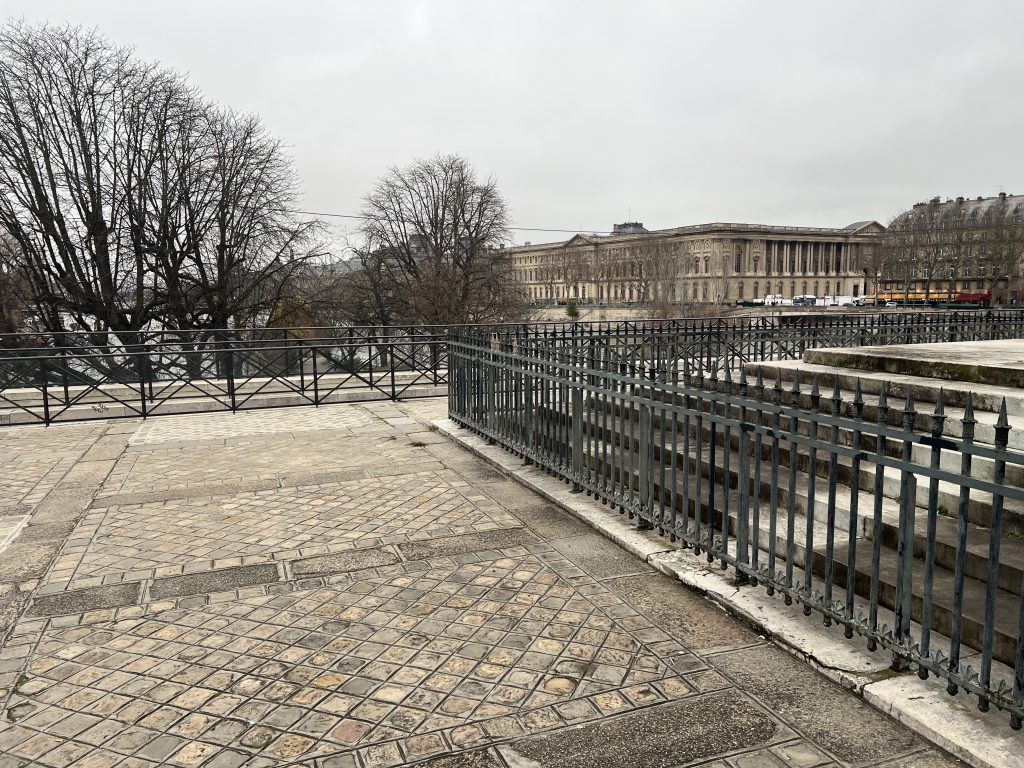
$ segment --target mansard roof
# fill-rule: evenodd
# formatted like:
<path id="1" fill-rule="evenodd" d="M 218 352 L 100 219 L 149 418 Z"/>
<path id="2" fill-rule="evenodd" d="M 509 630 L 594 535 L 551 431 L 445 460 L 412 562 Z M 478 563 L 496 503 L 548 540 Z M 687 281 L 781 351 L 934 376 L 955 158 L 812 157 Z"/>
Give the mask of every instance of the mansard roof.
<path id="1" fill-rule="evenodd" d="M 927 202 L 917 203 L 908 211 L 896 218 L 896 222 L 902 221 L 909 216 L 924 213 L 943 219 L 972 223 L 976 222 L 980 223 L 993 216 L 1004 216 L 1009 219 L 1024 222 L 1024 195 L 1015 195 L 1002 193 L 996 196 L 971 199 L 960 197 L 942 202 L 938 196 Z"/>

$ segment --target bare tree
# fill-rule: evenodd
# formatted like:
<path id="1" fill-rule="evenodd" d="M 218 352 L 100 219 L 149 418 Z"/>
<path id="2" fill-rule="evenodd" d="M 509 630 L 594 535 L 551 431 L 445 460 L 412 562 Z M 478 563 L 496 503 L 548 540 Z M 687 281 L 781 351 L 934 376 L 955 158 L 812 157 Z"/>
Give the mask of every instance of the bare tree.
<path id="1" fill-rule="evenodd" d="M 0 333 L 12 333 L 22 330 L 25 326 L 25 315 L 26 303 L 29 293 L 24 273 L 22 255 L 16 243 L 9 237 L 0 234 Z"/>
<path id="2" fill-rule="evenodd" d="M 672 300 L 675 286 L 680 270 L 680 261 L 669 244 L 649 237 L 645 237 L 631 244 L 628 249 L 628 268 L 629 282 L 633 285 L 638 301 L 654 306 Z"/>
<path id="3" fill-rule="evenodd" d="M 437 155 L 427 160 L 418 160 L 404 168 L 392 168 L 364 198 L 362 235 L 364 241 L 359 253 L 365 267 L 380 270 L 381 287 L 393 301 L 396 319 L 412 323 L 441 324 L 495 321 L 520 318 L 526 305 L 525 292 L 514 274 L 511 261 L 500 246 L 509 239 L 509 210 L 493 178 L 479 179 L 469 161 L 457 155 Z"/>
<path id="4" fill-rule="evenodd" d="M 257 322 L 268 317 L 297 262 L 318 254 L 317 222 L 300 221 L 290 212 L 297 199 L 294 170 L 281 144 L 254 118 L 218 109 L 200 97 L 179 75 L 137 60 L 129 49 L 113 46 L 96 33 L 70 27 L 31 26 L 16 22 L 0 33 L 0 228 L 19 245 L 38 322 L 50 331 L 71 328 L 125 334 L 157 323 L 170 328 L 213 328 Z"/>
<path id="5" fill-rule="evenodd" d="M 538 271 L 541 280 L 552 296 L 556 296 L 564 287 L 566 299 L 580 299 L 585 285 L 589 284 L 594 273 L 594 266 L 589 253 L 577 248 L 560 247 L 543 256 L 544 262 Z"/>
<path id="6" fill-rule="evenodd" d="M 922 282 L 925 301 L 930 301 L 933 283 L 948 264 L 952 221 L 948 210 L 940 204 L 938 198 L 934 198 L 928 203 L 914 208 L 910 215 L 914 250 L 913 258 L 916 270 L 915 277 Z"/>
<path id="7" fill-rule="evenodd" d="M 1022 259 L 1024 259 L 1024 218 L 1010 208 L 1005 196 L 1001 196 L 988 207 L 979 224 L 982 229 L 979 237 L 981 248 L 980 271 L 988 290 L 992 295 L 994 301 L 1001 302 L 1006 300 L 1008 290 L 1020 279 Z"/>
<path id="8" fill-rule="evenodd" d="M 876 277 L 876 286 L 879 279 L 900 282 L 903 288 L 905 300 L 909 298 L 912 283 L 916 275 L 916 265 L 918 236 L 915 227 L 915 221 L 909 212 L 902 212 L 891 219 L 884 234 L 876 246 L 874 253 Z"/>

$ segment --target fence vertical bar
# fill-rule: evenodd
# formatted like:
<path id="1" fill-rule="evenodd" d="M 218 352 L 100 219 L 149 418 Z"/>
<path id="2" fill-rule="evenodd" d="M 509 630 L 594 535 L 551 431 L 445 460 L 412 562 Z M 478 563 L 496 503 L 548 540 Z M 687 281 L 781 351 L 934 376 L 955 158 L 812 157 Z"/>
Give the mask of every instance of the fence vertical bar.
<path id="1" fill-rule="evenodd" d="M 812 441 L 808 453 L 807 476 L 807 498 L 805 508 L 805 539 L 803 605 L 803 615 L 810 615 L 813 590 L 814 533 L 816 502 L 817 449 Z M 813 442 L 818 439 L 818 419 L 820 408 L 820 389 L 817 375 L 814 375 L 810 397 L 810 408 L 808 414 L 808 435 Z"/>
<path id="2" fill-rule="evenodd" d="M 830 614 L 832 607 L 834 568 L 836 514 L 838 454 L 834 447 L 829 451 L 826 532 L 826 544 L 824 578 L 824 596 L 825 604 L 828 609 L 824 617 L 824 626 L 831 626 L 832 620 Z M 830 441 L 832 446 L 839 446 L 839 427 L 837 421 L 840 415 L 841 403 L 839 377 L 835 376 L 831 401 L 831 414 L 833 421 L 830 431 Z"/>
<path id="3" fill-rule="evenodd" d="M 575 381 L 572 386 L 571 403 L 572 435 L 572 445 L 571 454 L 573 482 L 573 492 L 582 492 L 583 464 L 583 390 L 581 381 Z"/>
<path id="4" fill-rule="evenodd" d="M 903 423 L 904 435 L 901 456 L 899 523 L 897 550 L 897 571 L 894 630 L 893 669 L 897 671 L 905 670 L 907 666 L 905 645 L 909 645 L 912 603 L 912 576 L 916 498 L 916 477 L 910 469 L 912 456 L 913 432 L 916 415 L 912 397 L 908 392 L 903 412 Z"/>
<path id="5" fill-rule="evenodd" d="M 882 512 L 885 466 L 883 461 L 886 455 L 886 436 L 883 430 L 888 424 L 888 391 L 887 382 L 882 382 L 876 416 L 876 422 L 880 428 L 877 435 L 874 486 L 874 499 L 872 525 L 872 537 L 871 582 L 869 600 L 869 633 L 868 648 L 873 651 L 877 648 L 879 594 L 880 586 L 881 535 L 882 527 Z"/>
<path id="6" fill-rule="evenodd" d="M 851 461 L 850 498 L 847 538 L 846 585 L 845 629 L 844 634 L 847 639 L 853 639 L 855 619 L 854 606 L 856 590 L 857 546 L 859 527 L 859 489 L 862 458 L 864 454 L 861 448 L 862 431 L 861 426 L 864 414 L 864 402 L 860 378 L 857 378 L 852 406 L 853 426 L 851 438 L 851 446 L 855 451 Z"/>
<path id="7" fill-rule="evenodd" d="M 924 659 L 930 656 L 931 636 L 933 617 L 933 587 L 937 526 L 939 483 L 938 477 L 934 476 L 929 479 L 927 506 L 925 565 L 922 592 L 923 604 L 921 622 L 920 654 Z M 931 417 L 931 445 L 929 467 L 937 471 L 941 465 L 941 442 L 944 430 L 945 415 L 944 410 L 944 390 L 940 388 L 934 410 Z M 922 665 L 917 672 L 923 680 L 928 676 L 928 669 Z"/>
<path id="8" fill-rule="evenodd" d="M 795 552 L 795 526 L 798 450 L 797 436 L 799 427 L 798 411 L 800 400 L 800 375 L 799 370 L 794 370 L 794 376 L 793 385 L 790 391 L 790 408 L 788 450 L 788 485 L 786 537 L 785 548 L 786 552 L 785 585 L 784 603 L 789 606 L 792 602 L 792 594 Z"/>
<path id="9" fill-rule="evenodd" d="M 651 525 L 650 517 L 651 511 L 651 477 L 652 471 L 651 454 L 652 432 L 652 410 L 649 402 L 641 402 L 638 407 L 639 411 L 639 442 L 638 479 L 637 498 L 633 506 L 636 511 L 638 520 L 638 527 L 642 529 L 649 529 Z"/>
<path id="10" fill-rule="evenodd" d="M 39 357 L 39 375 L 42 392 L 43 404 L 44 424 L 48 426 L 51 422 L 50 415 L 49 392 L 48 394 L 46 355 Z"/>
<path id="11" fill-rule="evenodd" d="M 996 598 L 998 581 L 1000 546 L 1003 534 L 1002 529 L 1004 498 L 998 489 L 1003 486 L 1005 479 L 1006 462 L 1004 456 L 998 455 L 994 461 L 993 474 L 994 491 L 992 500 L 984 616 L 984 626 L 980 675 L 980 682 L 983 690 L 989 690 L 991 686 L 991 675 L 995 622 Z M 1003 397 L 995 426 L 995 435 L 994 446 L 997 454 L 1003 454 L 1006 450 L 1010 428 L 1007 416 L 1006 398 Z M 989 698 L 983 694 L 979 698 L 978 708 L 982 711 L 989 711 Z M 1024 643 L 1024 639 L 1018 638 L 1018 644 Z"/>
<path id="12" fill-rule="evenodd" d="M 969 523 L 970 487 L 962 484 L 959 492 L 957 545 L 954 574 L 953 612 L 950 639 L 949 671 L 958 674 L 961 652 L 962 624 L 968 527 Z M 974 417 L 972 393 L 968 393 L 965 414 L 962 420 L 961 459 L 961 477 L 971 477 L 972 467 L 972 453 L 975 430 L 977 421 Z M 959 687 L 951 678 L 947 686 L 947 691 L 952 695 L 956 694 Z"/>
<path id="13" fill-rule="evenodd" d="M 739 464 L 737 477 L 738 495 L 736 542 L 736 584 L 743 584 L 748 582 L 747 570 L 749 562 L 749 496 L 751 483 L 750 472 L 750 433 L 754 428 L 748 421 L 747 407 L 748 387 L 745 368 L 741 368 L 739 391 L 742 404 L 739 411 L 738 446 L 739 456 Z M 754 550 L 757 546 L 755 541 Z"/>

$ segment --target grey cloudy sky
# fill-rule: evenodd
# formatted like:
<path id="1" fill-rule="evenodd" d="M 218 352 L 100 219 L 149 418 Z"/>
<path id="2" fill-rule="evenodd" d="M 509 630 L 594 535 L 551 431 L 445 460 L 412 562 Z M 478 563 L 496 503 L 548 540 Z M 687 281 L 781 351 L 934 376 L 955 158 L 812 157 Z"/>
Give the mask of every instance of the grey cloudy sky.
<path id="1" fill-rule="evenodd" d="M 139 55 L 189 73 L 193 81 L 215 100 L 258 114 L 292 145 L 309 209 L 343 213 L 357 212 L 361 196 L 388 167 L 439 151 L 465 154 L 481 172 L 496 175 L 521 227 L 605 229 L 629 216 L 657 228 L 714 221 L 833 226 L 873 218 L 885 221 L 898 210 L 926 197 L 1023 193 L 1024 58 L 1021 54 L 1024 4 L 1018 1 L 854 0 L 670 2 L 389 0 L 385 2 L 210 0 L 0 0 L 4 16 L 95 26 L 114 41 L 134 45 Z M 518 232 L 517 242 L 559 239 L 556 235 Z"/>

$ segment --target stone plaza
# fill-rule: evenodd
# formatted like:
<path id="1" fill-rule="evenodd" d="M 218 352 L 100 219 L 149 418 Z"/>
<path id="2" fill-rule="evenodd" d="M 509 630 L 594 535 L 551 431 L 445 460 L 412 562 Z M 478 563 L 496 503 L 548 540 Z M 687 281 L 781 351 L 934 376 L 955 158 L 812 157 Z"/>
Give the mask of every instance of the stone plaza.
<path id="1" fill-rule="evenodd" d="M 91 768 L 159 766 L 366 768 L 415 764 L 439 768 L 525 768 L 535 766 L 703 766 L 723 768 L 766 766 L 953 766 L 957 762 L 780 649 L 705 599 L 659 572 L 430 428 L 446 412 L 443 398 L 30 427 L 7 427 L 0 442 L 0 768 L 39 766 Z"/>

